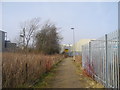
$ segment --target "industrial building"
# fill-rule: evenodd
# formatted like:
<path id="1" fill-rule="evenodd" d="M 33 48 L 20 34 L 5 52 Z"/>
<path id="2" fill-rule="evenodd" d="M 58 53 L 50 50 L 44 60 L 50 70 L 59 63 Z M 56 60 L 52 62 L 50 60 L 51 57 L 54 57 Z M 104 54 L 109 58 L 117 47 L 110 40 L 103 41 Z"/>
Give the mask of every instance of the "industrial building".
<path id="1" fill-rule="evenodd" d="M 60 52 L 61 53 L 65 52 L 66 54 L 70 56 L 77 55 L 81 55 L 82 53 L 82 46 L 86 44 L 92 40 L 96 40 L 94 39 L 80 39 L 79 41 L 72 45 L 70 44 L 63 44 L 59 47 L 61 47 Z"/>
<path id="2" fill-rule="evenodd" d="M 79 41 L 74 44 L 73 45 L 71 48 L 71 52 L 75 52 L 73 54 L 77 55 L 81 55 L 82 50 L 82 46 L 86 44 L 92 40 L 96 40 L 94 39 L 80 39 Z"/>
<path id="3" fill-rule="evenodd" d="M 15 51 L 16 47 L 16 43 L 12 43 L 8 40 L 7 39 L 7 32 L 1 31 L 0 29 L 0 52 L 11 52 Z"/>

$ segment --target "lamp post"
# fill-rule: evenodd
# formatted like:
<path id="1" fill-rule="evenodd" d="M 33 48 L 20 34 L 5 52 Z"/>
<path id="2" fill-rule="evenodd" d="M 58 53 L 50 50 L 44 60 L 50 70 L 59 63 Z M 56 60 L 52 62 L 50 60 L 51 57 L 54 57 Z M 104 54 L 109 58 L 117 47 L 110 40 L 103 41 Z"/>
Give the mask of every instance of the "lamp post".
<path id="1" fill-rule="evenodd" d="M 72 31 L 73 29 L 73 47 L 74 45 L 73 50 L 73 59 L 75 62 L 75 37 L 74 28 L 71 28 Z"/>

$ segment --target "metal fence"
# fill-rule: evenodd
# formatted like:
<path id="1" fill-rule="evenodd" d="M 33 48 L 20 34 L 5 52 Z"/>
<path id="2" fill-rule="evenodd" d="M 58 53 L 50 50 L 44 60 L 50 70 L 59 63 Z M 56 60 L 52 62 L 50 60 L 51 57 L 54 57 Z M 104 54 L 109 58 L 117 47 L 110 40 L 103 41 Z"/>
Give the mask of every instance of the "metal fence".
<path id="1" fill-rule="evenodd" d="M 118 51 L 120 54 L 120 51 L 118 49 L 118 31 L 116 31 L 99 38 L 100 39 L 90 41 L 90 42 L 82 47 L 82 65 L 83 67 L 89 75 L 97 81 L 103 84 L 105 87 L 110 88 L 118 88 L 120 83 L 119 80 L 120 82 L 119 76 L 120 78 L 119 72 L 120 74 L 119 70 L 120 66 L 119 68 L 119 61 L 120 63 L 118 56 Z"/>

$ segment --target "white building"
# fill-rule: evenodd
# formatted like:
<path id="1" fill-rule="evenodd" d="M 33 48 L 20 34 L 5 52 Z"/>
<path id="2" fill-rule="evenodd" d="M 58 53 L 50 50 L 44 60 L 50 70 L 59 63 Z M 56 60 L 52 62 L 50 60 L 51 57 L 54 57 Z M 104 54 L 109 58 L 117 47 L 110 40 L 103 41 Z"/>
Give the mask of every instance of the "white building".
<path id="1" fill-rule="evenodd" d="M 94 39 L 80 39 L 79 41 L 74 44 L 73 45 L 71 49 L 71 52 L 74 52 L 74 50 L 76 54 L 80 55 L 82 51 L 82 46 L 88 43 L 92 40 L 96 40 Z"/>

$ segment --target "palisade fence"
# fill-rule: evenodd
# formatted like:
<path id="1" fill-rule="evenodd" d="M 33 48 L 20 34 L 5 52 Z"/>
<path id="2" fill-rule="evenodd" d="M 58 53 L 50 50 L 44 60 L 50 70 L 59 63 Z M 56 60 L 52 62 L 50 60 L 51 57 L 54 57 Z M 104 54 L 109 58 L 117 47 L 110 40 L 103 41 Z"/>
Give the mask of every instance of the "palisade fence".
<path id="1" fill-rule="evenodd" d="M 118 49 L 118 31 L 114 31 L 116 32 L 113 32 L 95 40 L 90 41 L 90 42 L 82 47 L 82 65 L 86 72 L 94 79 L 98 82 L 102 83 L 105 87 L 110 88 L 119 88 L 120 82 L 119 76 L 120 78 L 119 72 L 120 74 L 119 70 L 120 66 L 119 68 L 119 61 L 120 63 L 118 56 L 118 51 L 120 54 L 120 51 Z"/>

